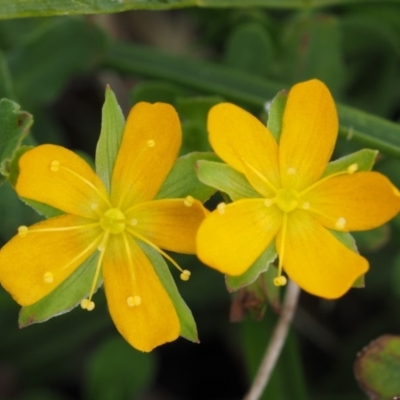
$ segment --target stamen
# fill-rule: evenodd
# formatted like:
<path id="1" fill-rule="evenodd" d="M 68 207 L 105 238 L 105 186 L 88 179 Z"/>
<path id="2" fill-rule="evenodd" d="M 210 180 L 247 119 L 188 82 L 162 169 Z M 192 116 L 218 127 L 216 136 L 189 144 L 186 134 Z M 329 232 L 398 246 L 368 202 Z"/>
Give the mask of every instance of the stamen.
<path id="1" fill-rule="evenodd" d="M 287 223 L 287 213 L 283 214 L 282 230 L 281 241 L 281 245 L 279 255 L 278 273 L 277 277 L 273 281 L 275 286 L 282 286 L 286 285 L 287 281 L 287 279 L 283 276 L 282 275 L 283 262 L 284 250 L 286 235 Z"/>
<path id="2" fill-rule="evenodd" d="M 153 147 L 155 146 L 155 141 L 153 140 L 148 140 L 147 143 L 148 147 L 152 148 Z"/>
<path id="3" fill-rule="evenodd" d="M 44 282 L 49 284 L 53 282 L 54 278 L 54 275 L 50 272 L 46 272 L 44 275 Z"/>
<path id="4" fill-rule="evenodd" d="M 25 237 L 27 235 L 28 231 L 28 227 L 26 226 L 20 226 L 18 229 L 18 235 L 21 237 Z"/>
<path id="5" fill-rule="evenodd" d="M 137 219 L 133 218 L 132 220 L 131 218 L 130 224 L 133 226 L 137 225 L 138 222 Z"/>
<path id="6" fill-rule="evenodd" d="M 297 172 L 295 168 L 291 167 L 289 169 L 288 167 L 287 173 L 290 175 L 295 175 Z"/>
<path id="7" fill-rule="evenodd" d="M 273 184 L 261 173 L 252 166 L 245 160 L 241 157 L 240 158 L 240 159 L 244 165 L 257 175 L 272 191 L 276 193 L 277 191 L 277 190 Z"/>
<path id="8" fill-rule="evenodd" d="M 306 210 L 310 209 L 310 203 L 308 202 L 303 202 L 301 206 L 302 209 Z"/>
<path id="9" fill-rule="evenodd" d="M 82 309 L 86 309 L 87 311 L 91 311 L 95 308 L 95 304 L 94 302 L 89 300 L 90 299 L 82 299 L 81 303 L 80 304 Z"/>
<path id="10" fill-rule="evenodd" d="M 50 166 L 49 167 L 52 172 L 56 172 L 59 171 L 60 162 L 58 160 L 54 160 L 50 162 Z"/>
<path id="11" fill-rule="evenodd" d="M 184 204 L 186 207 L 190 207 L 194 204 L 195 200 L 192 196 L 187 196 L 184 200 Z"/>
<path id="12" fill-rule="evenodd" d="M 97 187 L 91 182 L 73 170 L 63 165 L 58 166 L 64 170 L 68 172 L 79 179 L 86 184 L 95 191 L 108 207 L 113 208 L 112 204 L 110 202 L 109 198 Z"/>
<path id="13" fill-rule="evenodd" d="M 148 240 L 144 237 L 133 230 L 129 229 L 129 227 L 127 227 L 127 231 L 133 235 L 135 237 L 141 241 L 147 244 L 154 249 L 160 254 L 174 265 L 180 272 L 185 274 L 186 275 L 190 276 L 190 272 L 188 271 L 185 273 L 186 270 L 184 270 L 167 254 L 154 244 Z"/>
<path id="14" fill-rule="evenodd" d="M 225 212 L 225 210 L 226 204 L 223 202 L 219 203 L 217 206 L 217 210 L 219 214 L 224 214 Z"/>
<path id="15" fill-rule="evenodd" d="M 191 272 L 187 270 L 183 270 L 183 271 L 180 276 L 180 279 L 184 281 L 188 281 L 191 275 Z"/>
<path id="16" fill-rule="evenodd" d="M 335 228 L 339 230 L 345 229 L 344 228 L 346 224 L 346 219 L 342 217 L 341 217 L 336 221 L 335 226 Z"/>
<path id="17" fill-rule="evenodd" d="M 128 306 L 132 307 L 140 305 L 142 301 L 140 296 L 131 296 L 127 298 L 127 302 Z"/>
<path id="18" fill-rule="evenodd" d="M 348 173 L 351 174 L 352 174 L 358 170 L 358 164 L 356 163 L 352 164 L 347 168 Z"/>

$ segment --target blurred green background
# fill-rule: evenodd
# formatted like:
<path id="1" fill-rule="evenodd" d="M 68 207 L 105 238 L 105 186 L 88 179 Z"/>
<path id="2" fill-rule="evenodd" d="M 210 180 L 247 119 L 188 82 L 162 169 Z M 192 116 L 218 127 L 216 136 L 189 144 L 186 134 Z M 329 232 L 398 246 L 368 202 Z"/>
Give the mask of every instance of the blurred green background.
<path id="1" fill-rule="evenodd" d="M 132 11 L 116 14 L 0 20 L 0 96 L 14 100 L 34 117 L 34 124 L 24 144 L 56 143 L 93 157 L 99 133 L 105 85 L 110 83 L 125 113 L 138 101 L 164 101 L 173 104 L 179 112 L 184 133 L 183 154 L 193 151 L 207 151 L 206 116 L 210 107 L 224 99 L 233 101 L 265 119 L 265 106 L 280 89 L 289 89 L 293 83 L 315 77 L 325 81 L 338 102 L 396 122 L 400 116 L 400 2 L 331 1 L 331 7 L 275 7 L 253 8 L 242 7 L 198 8 L 158 11 Z M 19 305 L 0 287 L 0 400 L 114 400 L 135 399 L 158 400 L 230 400 L 242 398 L 250 383 L 275 323 L 276 316 L 271 305 L 257 304 L 257 311 L 266 310 L 265 318 L 256 322 L 250 315 L 240 323 L 230 323 L 231 296 L 226 291 L 223 276 L 200 264 L 195 257 L 175 256 L 178 262 L 192 271 L 192 279 L 185 284 L 177 279 L 178 288 L 197 320 L 201 344 L 193 344 L 181 338 L 146 355 L 130 348 L 117 333 L 108 314 L 103 291 L 96 293 L 96 309 L 89 314 L 78 309 L 44 323 L 19 330 L 17 324 Z M 400 332 L 400 252 L 399 241 L 400 221 L 398 217 L 389 224 L 372 231 L 355 235 L 360 252 L 370 260 L 371 269 L 367 276 L 365 289 L 353 289 L 340 300 L 327 301 L 303 293 L 289 339 L 263 399 L 359 400 L 368 398 L 359 388 L 353 373 L 356 353 L 379 335 Z M 20 202 L 8 182 L 0 187 L 0 245 L 11 239 L 20 224 L 29 225 L 40 217 Z M 383 124 L 381 152 L 375 167 L 400 187 L 400 145 L 400 130 L 387 133 Z M 357 127 L 356 115 L 351 115 L 336 147 L 335 158 L 372 144 L 369 140 L 351 133 L 352 124 Z M 208 205 L 214 207 L 217 197 Z"/>

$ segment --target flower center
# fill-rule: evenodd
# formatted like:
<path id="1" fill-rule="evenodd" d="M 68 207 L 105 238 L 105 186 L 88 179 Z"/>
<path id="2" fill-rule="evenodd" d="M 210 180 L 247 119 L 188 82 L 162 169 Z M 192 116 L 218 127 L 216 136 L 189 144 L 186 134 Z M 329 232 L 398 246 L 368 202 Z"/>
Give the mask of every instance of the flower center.
<path id="1" fill-rule="evenodd" d="M 125 230 L 126 220 L 125 216 L 122 211 L 117 208 L 111 208 L 106 211 L 102 216 L 100 220 L 100 226 L 106 231 L 108 231 L 113 234 L 117 234 L 121 233 Z"/>
<path id="2" fill-rule="evenodd" d="M 288 213 L 296 209 L 299 204 L 299 195 L 295 190 L 286 188 L 283 188 L 278 191 L 276 195 L 276 201 L 277 205 L 283 212 Z"/>

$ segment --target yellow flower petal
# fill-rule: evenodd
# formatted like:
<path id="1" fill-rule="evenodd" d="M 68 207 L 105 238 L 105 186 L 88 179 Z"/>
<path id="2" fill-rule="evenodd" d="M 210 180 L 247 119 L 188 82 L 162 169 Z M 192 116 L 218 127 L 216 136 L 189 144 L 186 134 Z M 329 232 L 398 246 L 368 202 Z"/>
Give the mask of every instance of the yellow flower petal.
<path id="1" fill-rule="evenodd" d="M 54 145 L 41 145 L 23 154 L 19 161 L 20 172 L 16 185 L 16 190 L 19 196 L 49 205 L 66 212 L 88 218 L 96 218 L 96 214 L 93 208 L 94 203 L 101 208 L 107 207 L 107 193 L 101 181 L 89 165 L 81 158 L 74 153 L 62 147 Z"/>
<path id="2" fill-rule="evenodd" d="M 379 173 L 375 172 L 360 172 L 350 175 L 345 175 L 334 177 L 323 182 L 317 186 L 305 196 L 310 205 L 310 210 L 315 212 L 315 218 L 326 227 L 336 230 L 350 231 L 365 230 L 374 228 L 383 224 L 395 216 L 400 211 L 400 199 L 398 191 L 386 177 Z"/>
<path id="3" fill-rule="evenodd" d="M 70 215 L 64 215 L 35 224 L 29 227 L 25 237 L 17 235 L 6 244 L 0 251 L 0 270 L 1 284 L 21 306 L 26 306 L 34 303 L 48 294 L 73 272 L 86 258 L 96 250 L 97 244 L 96 240 L 101 232 L 98 227 L 89 226 L 93 221 Z M 89 225 L 84 229 L 65 230 L 67 227 Z M 65 229 L 57 231 L 55 229 Z"/>
<path id="4" fill-rule="evenodd" d="M 136 349 L 147 352 L 162 344 L 175 340 L 180 335 L 180 323 L 173 304 L 162 285 L 151 264 L 137 244 L 127 235 L 128 251 L 120 235 L 110 237 L 103 263 L 103 277 L 108 305 L 111 316 L 119 332 Z M 136 296 L 141 300 L 139 305 L 129 305 Z"/>
<path id="5" fill-rule="evenodd" d="M 293 86 L 289 93 L 284 113 L 282 132 L 279 148 L 279 156 L 282 186 L 298 190 L 302 190 L 319 179 L 324 171 L 333 151 L 338 131 L 338 118 L 334 102 L 328 89 L 323 83 L 317 80 L 311 80 Z"/>
<path id="6" fill-rule="evenodd" d="M 347 248 L 341 243 L 325 228 L 308 213 L 301 210 L 296 210 L 288 215 L 288 220 L 286 234 L 284 241 L 283 267 L 290 278 L 306 291 L 317 296 L 329 299 L 335 299 L 345 294 L 351 287 L 357 278 L 368 271 L 368 262 L 364 258 Z M 282 232 L 279 232 L 277 239 L 277 250 L 281 253 Z"/>
<path id="7" fill-rule="evenodd" d="M 160 248 L 172 251 L 189 254 L 194 254 L 196 251 L 195 239 L 198 228 L 206 215 L 207 211 L 198 200 L 194 200 L 191 196 L 184 199 L 175 199 L 157 200 L 140 204 L 132 208 L 126 215 L 132 229 Z"/>
<path id="8" fill-rule="evenodd" d="M 208 117 L 208 122 L 209 140 L 215 152 L 228 164 L 240 172 L 244 173 L 253 187 L 266 198 L 274 193 L 268 185 L 261 179 L 259 175 L 265 178 L 276 188 L 280 187 L 280 182 L 278 164 L 278 147 L 277 143 L 270 132 L 259 120 L 249 113 L 242 109 L 230 103 L 222 103 L 213 107 L 210 111 Z"/>
<path id="9" fill-rule="evenodd" d="M 224 273 L 234 276 L 240 275 L 245 272 L 268 246 L 276 234 L 282 222 L 282 214 L 276 206 L 267 207 L 262 199 L 243 199 L 225 206 L 223 203 L 205 219 L 199 229 L 197 237 L 197 255 L 206 264 Z"/>
<path id="10" fill-rule="evenodd" d="M 132 205 L 151 200 L 155 196 L 176 160 L 181 143 L 181 128 L 179 118 L 174 108 L 170 105 L 162 103 L 151 104 L 142 102 L 133 107 L 127 119 L 124 134 L 113 173 L 112 182 L 112 200 L 116 207 L 124 209 Z"/>

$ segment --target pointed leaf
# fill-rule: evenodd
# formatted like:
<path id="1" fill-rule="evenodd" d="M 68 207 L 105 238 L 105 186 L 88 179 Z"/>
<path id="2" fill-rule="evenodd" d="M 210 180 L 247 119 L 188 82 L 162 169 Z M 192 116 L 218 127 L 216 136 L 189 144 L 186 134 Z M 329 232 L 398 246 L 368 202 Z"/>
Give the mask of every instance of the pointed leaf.
<path id="1" fill-rule="evenodd" d="M 1 99 L 0 102 L 0 172 L 0 185 L 4 182 L 9 175 L 10 171 L 9 165 L 15 153 L 19 147 L 23 139 L 28 133 L 33 121 L 32 115 L 26 112 L 20 110 L 20 106 L 16 103 L 7 99 Z"/>
<path id="2" fill-rule="evenodd" d="M 63 282 L 50 293 L 39 301 L 29 306 L 22 307 L 19 316 L 19 325 L 21 328 L 39 322 L 44 322 L 51 318 L 65 313 L 70 311 L 78 305 L 83 298 L 87 297 L 91 287 L 95 274 L 99 253 L 95 252 Z M 97 283 L 97 288 L 101 285 L 102 280 L 100 277 Z"/>
<path id="3" fill-rule="evenodd" d="M 102 110 L 102 116 L 101 131 L 96 150 L 96 171 L 102 180 L 107 190 L 110 192 L 111 184 L 111 179 L 115 162 L 121 142 L 125 125 L 125 119 L 115 95 L 109 86 L 106 86 L 105 101 Z"/>
<path id="4" fill-rule="evenodd" d="M 217 156 L 212 153 L 206 153 L 194 152 L 178 158 L 155 198 L 157 199 L 176 198 L 183 198 L 189 195 L 203 202 L 207 200 L 215 193 L 215 189 L 209 187 L 199 180 L 196 174 L 196 164 L 201 160 L 216 160 Z"/>
<path id="5" fill-rule="evenodd" d="M 198 337 L 196 324 L 193 318 L 193 316 L 190 310 L 180 295 L 178 290 L 167 265 L 162 256 L 155 250 L 146 244 L 141 242 L 137 242 L 150 261 L 153 266 L 155 271 L 173 303 L 179 319 L 181 327 L 180 336 L 184 337 L 184 338 L 193 342 L 199 342 Z"/>
<path id="6" fill-rule="evenodd" d="M 270 131 L 273 135 L 278 142 L 281 134 L 283 118 L 284 110 L 286 105 L 288 92 L 284 89 L 277 93 L 277 94 L 272 101 L 268 111 L 268 117 L 267 126 Z"/>
<path id="7" fill-rule="evenodd" d="M 244 198 L 257 198 L 262 196 L 254 190 L 247 180 L 245 176 L 228 165 L 220 162 L 204 161 L 199 161 L 197 164 L 197 175 L 200 181 L 209 186 L 229 195 L 232 201 L 235 201 Z"/>

